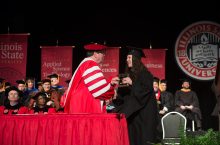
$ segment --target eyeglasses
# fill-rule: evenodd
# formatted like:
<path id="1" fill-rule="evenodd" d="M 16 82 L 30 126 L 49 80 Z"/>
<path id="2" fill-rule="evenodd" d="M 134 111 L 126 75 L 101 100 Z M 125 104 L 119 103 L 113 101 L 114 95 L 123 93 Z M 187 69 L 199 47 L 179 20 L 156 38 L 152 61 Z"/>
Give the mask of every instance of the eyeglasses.
<path id="1" fill-rule="evenodd" d="M 18 93 L 9 93 L 9 96 L 18 97 L 19 97 Z"/>

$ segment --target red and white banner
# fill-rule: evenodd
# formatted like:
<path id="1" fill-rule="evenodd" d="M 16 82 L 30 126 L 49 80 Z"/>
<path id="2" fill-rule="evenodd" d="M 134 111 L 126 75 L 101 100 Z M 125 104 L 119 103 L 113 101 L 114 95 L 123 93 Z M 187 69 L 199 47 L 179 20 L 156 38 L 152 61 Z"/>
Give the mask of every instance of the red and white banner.
<path id="1" fill-rule="evenodd" d="M 73 46 L 41 46 L 41 79 L 43 79 L 47 78 L 47 76 L 52 74 L 55 73 L 59 75 L 60 82 L 59 85 L 66 86 L 68 85 L 64 82 L 67 80 L 71 79 L 72 75 L 72 50 Z"/>
<path id="2" fill-rule="evenodd" d="M 27 39 L 29 34 L 0 34 L 0 77 L 5 79 L 5 80 L 9 82 L 13 85 L 17 84 L 16 83 L 15 81 L 21 79 L 25 79 L 26 75 L 26 71 L 27 55 Z"/>
<path id="3" fill-rule="evenodd" d="M 142 58 L 142 61 L 147 68 L 153 75 L 154 77 L 158 77 L 160 79 L 165 79 L 165 63 L 166 53 L 166 49 L 143 49 L 143 51 L 145 54 L 146 58 Z"/>
<path id="4" fill-rule="evenodd" d="M 104 60 L 100 65 L 102 69 L 102 71 L 104 75 L 107 79 L 113 77 L 117 76 L 119 72 L 119 51 L 120 47 L 108 47 L 106 50 L 106 54 Z"/>

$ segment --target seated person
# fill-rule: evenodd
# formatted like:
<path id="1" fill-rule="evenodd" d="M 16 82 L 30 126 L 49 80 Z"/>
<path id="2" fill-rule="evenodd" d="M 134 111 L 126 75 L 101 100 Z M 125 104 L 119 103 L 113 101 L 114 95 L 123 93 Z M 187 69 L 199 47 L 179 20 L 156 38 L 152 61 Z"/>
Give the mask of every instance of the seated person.
<path id="1" fill-rule="evenodd" d="M 64 87 L 60 85 L 59 86 L 60 80 L 60 78 L 58 74 L 54 73 L 55 74 L 52 74 L 46 77 L 50 78 L 51 82 L 51 88 L 56 90 L 62 93 L 63 95 L 64 91 Z"/>
<path id="2" fill-rule="evenodd" d="M 159 114 L 163 116 L 164 115 L 168 112 L 172 111 L 174 106 L 174 101 L 173 94 L 171 92 L 167 91 L 167 81 L 164 79 L 160 81 L 160 93 L 161 91 L 160 95 L 161 101 L 160 107 Z"/>
<path id="3" fill-rule="evenodd" d="M 42 82 L 43 90 L 42 92 L 46 94 L 46 103 L 48 106 L 56 108 L 57 111 L 60 107 L 61 92 L 60 92 L 57 90 L 51 88 L 51 80 L 49 79 L 43 79 Z"/>
<path id="4" fill-rule="evenodd" d="M 155 77 L 153 79 L 153 86 L 155 97 L 157 101 L 157 109 L 160 110 L 161 106 L 161 92 L 159 88 L 159 80 L 160 82 L 159 78 Z"/>
<path id="5" fill-rule="evenodd" d="M 6 99 L 5 94 L 5 88 L 6 90 L 5 85 L 5 79 L 1 78 L 0 79 L 0 107 L 2 104 L 3 106 Z"/>
<path id="6" fill-rule="evenodd" d="M 18 90 L 20 90 L 23 94 L 21 100 L 22 104 L 23 102 L 23 105 L 28 97 L 26 93 L 25 94 L 26 89 L 26 85 L 24 80 L 18 80 L 16 81 Z"/>
<path id="7" fill-rule="evenodd" d="M 26 87 L 25 96 L 29 96 L 31 94 L 36 94 L 38 91 L 39 90 L 35 88 L 35 78 L 29 77 L 27 78 L 26 79 Z"/>
<path id="8" fill-rule="evenodd" d="M 0 114 L 23 114 L 27 113 L 28 109 L 22 105 L 20 98 L 22 97 L 22 92 L 21 92 L 14 86 L 11 87 L 7 89 L 6 88 L 5 94 L 7 98 L 7 100 L 4 106 L 0 106 Z"/>
<path id="9" fill-rule="evenodd" d="M 37 83 L 37 88 L 39 92 L 42 92 L 43 90 L 42 82 L 40 81 L 38 82 Z"/>
<path id="10" fill-rule="evenodd" d="M 195 92 L 190 89 L 190 85 L 191 85 L 189 80 L 188 79 L 184 79 L 182 82 L 182 89 L 177 91 L 176 90 L 175 97 L 175 107 L 176 105 L 175 111 L 176 111 L 184 115 L 187 119 L 188 120 L 195 120 L 197 127 L 198 130 L 201 130 L 201 120 L 202 118 L 198 100 L 197 95 Z M 187 127 L 189 127 L 189 124 L 191 123 L 187 123 Z"/>
<path id="11" fill-rule="evenodd" d="M 46 94 L 41 92 L 37 93 L 34 97 L 36 104 L 33 109 L 33 113 L 36 114 L 48 114 L 57 112 L 55 110 L 55 108 L 52 108 L 46 105 Z"/>
<path id="12" fill-rule="evenodd" d="M 50 98 L 54 105 L 53 107 L 57 110 L 56 111 L 62 112 L 63 110 L 61 106 L 60 107 L 60 102 L 62 93 L 56 90 L 52 89 L 50 93 L 51 94 L 51 98 Z"/>
<path id="13" fill-rule="evenodd" d="M 10 86 L 11 88 L 11 83 L 9 82 L 5 82 L 5 89 L 9 88 Z"/>

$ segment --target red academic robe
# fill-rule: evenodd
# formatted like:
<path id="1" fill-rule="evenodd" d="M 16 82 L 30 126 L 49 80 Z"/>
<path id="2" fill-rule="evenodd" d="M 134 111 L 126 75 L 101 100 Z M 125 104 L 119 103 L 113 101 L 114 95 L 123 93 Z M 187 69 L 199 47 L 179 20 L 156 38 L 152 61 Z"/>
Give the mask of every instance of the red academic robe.
<path id="1" fill-rule="evenodd" d="M 23 106 L 16 108 L 8 108 L 8 109 L 4 106 L 0 106 L 0 115 L 4 115 L 2 114 L 6 115 L 19 114 L 24 114 L 28 113 L 28 108 L 24 106 Z M 8 111 L 8 113 L 6 114 L 4 114 L 4 110 L 7 109 Z M 14 111 L 16 110 L 18 109 L 18 110 L 15 114 Z"/>
<path id="2" fill-rule="evenodd" d="M 106 112 L 105 107 L 103 107 L 104 100 L 109 99 L 114 95 L 114 89 L 111 85 L 105 78 L 99 66 L 95 61 L 90 58 L 85 58 L 80 64 L 74 73 L 70 82 L 68 89 L 66 93 L 61 100 L 63 99 L 64 101 L 64 112 L 67 113 L 102 113 Z"/>
<path id="3" fill-rule="evenodd" d="M 53 114 L 57 112 L 56 111 L 55 108 L 48 108 L 48 111 L 45 111 L 49 114 Z M 28 114 L 35 114 L 34 109 L 34 108 L 30 110 L 29 109 Z M 38 114 L 44 114 L 44 112 L 40 110 L 39 109 Z"/>

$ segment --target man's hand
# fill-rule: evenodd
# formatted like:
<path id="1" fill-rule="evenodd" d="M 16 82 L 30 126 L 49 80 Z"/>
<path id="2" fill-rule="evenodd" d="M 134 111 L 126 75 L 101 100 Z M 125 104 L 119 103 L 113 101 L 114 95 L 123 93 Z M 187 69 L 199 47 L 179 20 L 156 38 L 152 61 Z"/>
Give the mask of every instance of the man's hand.
<path id="1" fill-rule="evenodd" d="M 192 110 L 193 109 L 193 105 L 189 105 L 191 106 L 185 106 L 187 109 Z"/>
<path id="2" fill-rule="evenodd" d="M 187 109 L 186 108 L 186 107 L 182 105 L 179 107 L 183 110 Z"/>
<path id="3" fill-rule="evenodd" d="M 165 110 L 160 110 L 159 113 L 160 114 L 164 115 L 165 114 Z"/>
<path id="4" fill-rule="evenodd" d="M 119 77 L 114 77 L 113 79 L 112 77 L 111 84 L 111 85 L 115 85 L 119 84 Z"/>

